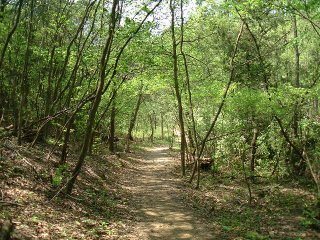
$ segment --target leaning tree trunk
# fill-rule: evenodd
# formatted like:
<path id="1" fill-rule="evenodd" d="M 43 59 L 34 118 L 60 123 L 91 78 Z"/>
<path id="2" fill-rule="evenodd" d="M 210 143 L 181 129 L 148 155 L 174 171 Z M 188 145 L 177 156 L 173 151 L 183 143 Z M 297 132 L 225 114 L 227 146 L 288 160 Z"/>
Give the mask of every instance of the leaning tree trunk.
<path id="1" fill-rule="evenodd" d="M 142 92 L 143 86 L 141 86 L 140 91 L 138 98 L 138 100 L 135 108 L 133 113 L 132 114 L 129 125 L 128 132 L 126 138 L 126 151 L 129 152 L 130 145 L 130 141 L 133 141 L 132 131 L 133 131 L 136 121 L 138 114 L 139 109 L 142 102 L 142 96 L 143 96 Z"/>
<path id="2" fill-rule="evenodd" d="M 133 131 L 136 121 L 138 114 L 138 112 L 140 108 L 140 106 L 142 102 L 142 98 L 143 94 L 142 95 L 142 91 L 141 89 L 138 97 L 138 100 L 130 121 L 129 127 L 127 135 L 127 139 L 133 141 L 132 131 Z"/>
<path id="3" fill-rule="evenodd" d="M 116 21 L 116 10 L 120 0 L 113 0 L 109 28 L 108 37 L 105 45 L 103 51 L 100 61 L 100 75 L 96 90 L 96 95 L 91 108 L 87 122 L 86 132 L 85 133 L 84 140 L 79 158 L 75 168 L 72 173 L 71 179 L 68 181 L 66 189 L 67 194 L 71 194 L 75 182 L 77 177 L 78 176 L 86 158 L 91 136 L 96 114 L 101 101 L 102 96 L 104 88 L 106 75 L 106 69 L 109 59 L 111 51 L 111 48 L 115 31 Z"/>
<path id="4" fill-rule="evenodd" d="M 67 158 L 68 146 L 70 140 L 71 134 L 71 129 L 74 123 L 77 113 L 81 110 L 84 105 L 93 100 L 93 96 L 88 95 L 90 96 L 80 102 L 67 121 L 66 121 L 65 125 L 64 129 L 65 128 L 64 140 L 61 152 L 61 156 L 60 160 L 59 165 L 61 165 L 65 163 Z"/>
<path id="5" fill-rule="evenodd" d="M 21 0 L 18 3 L 17 16 L 16 14 L 15 20 L 11 29 L 8 34 L 4 43 L 4 45 L 1 51 L 0 60 L 0 68 L 1 70 L 4 60 L 5 54 L 11 40 L 11 39 L 17 28 L 20 20 L 22 10 L 23 2 L 25 1 Z"/>

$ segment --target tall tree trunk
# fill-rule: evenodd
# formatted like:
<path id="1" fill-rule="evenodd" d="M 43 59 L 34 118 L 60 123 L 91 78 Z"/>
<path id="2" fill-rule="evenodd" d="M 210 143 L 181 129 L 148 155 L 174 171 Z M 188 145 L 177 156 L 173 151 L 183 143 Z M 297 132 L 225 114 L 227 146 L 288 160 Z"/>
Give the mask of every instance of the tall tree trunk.
<path id="1" fill-rule="evenodd" d="M 184 44 L 184 17 L 183 0 L 181 0 L 180 5 L 180 10 L 181 16 L 180 14 L 181 24 L 181 34 L 180 47 L 180 51 L 183 57 L 183 60 L 186 77 L 186 82 L 188 97 L 189 108 L 189 112 L 191 116 L 191 121 L 192 131 L 189 127 L 188 131 L 192 134 L 189 134 L 189 139 L 191 139 L 190 144 L 194 149 L 192 156 L 193 154 L 193 159 L 194 161 L 195 152 L 198 152 L 198 141 L 196 127 L 196 123 L 194 115 L 193 105 L 191 89 L 190 82 L 190 77 L 188 64 L 186 55 L 183 48 Z M 198 179 L 200 176 L 200 170 L 199 163 L 194 163 L 194 167 L 198 169 Z M 192 177 L 192 179 L 196 171 L 193 171 Z"/>
<path id="2" fill-rule="evenodd" d="M 294 48 L 295 70 L 295 75 L 293 83 L 292 83 L 294 87 L 299 88 L 300 86 L 300 55 L 298 39 L 298 31 L 297 20 L 296 15 L 293 15 L 293 19 L 292 23 L 294 40 Z M 301 159 L 301 154 L 296 151 L 295 149 L 291 148 L 291 166 L 293 171 L 293 175 L 303 175 L 305 171 L 306 167 L 306 163 L 302 157 Z M 292 124 L 293 131 L 293 135 L 296 141 L 299 141 L 300 137 L 299 130 L 299 124 L 301 116 L 301 112 L 299 104 L 299 100 L 298 99 L 294 106 L 293 121 L 293 126 Z"/>
<path id="3" fill-rule="evenodd" d="M 49 67 L 47 83 L 46 95 L 45 102 L 45 107 L 44 116 L 46 117 L 50 115 L 50 107 L 52 103 L 52 82 L 53 72 L 54 58 L 55 54 L 56 46 L 53 46 L 50 53 Z M 43 130 L 45 136 L 46 138 L 49 130 L 47 126 L 45 126 Z"/>
<path id="4" fill-rule="evenodd" d="M 180 150 L 181 166 L 181 170 L 182 176 L 185 176 L 185 163 L 186 141 L 183 114 L 183 109 L 181 96 L 178 77 L 178 61 L 177 48 L 177 44 L 175 32 L 175 0 L 170 0 L 171 20 L 171 26 L 172 48 L 172 57 L 174 86 L 176 98 L 178 106 L 178 115 L 180 130 Z"/>
<path id="5" fill-rule="evenodd" d="M 94 29 L 94 27 L 96 20 L 97 13 L 101 2 L 101 0 L 99 0 L 94 12 L 92 21 L 91 26 L 86 37 L 81 47 L 79 47 L 78 54 L 70 76 L 68 82 L 62 91 L 63 92 L 64 92 L 69 88 L 66 98 L 64 106 L 65 108 L 69 108 L 73 94 L 74 94 L 74 89 L 76 84 L 77 76 L 80 65 L 80 63 L 82 59 L 85 48 L 90 37 Z M 92 154 L 95 135 L 95 129 L 97 128 L 94 128 L 90 141 L 89 145 L 89 149 L 88 151 L 91 156 Z M 83 27 L 80 33 L 80 34 L 81 35 L 82 35 Z M 90 9 L 90 6 L 95 2 L 92 2 L 89 6 Z M 75 119 L 72 119 L 72 124 L 74 120 Z M 89 12 L 85 15 L 89 14 Z"/>
<path id="6" fill-rule="evenodd" d="M 96 114 L 101 101 L 102 96 L 105 83 L 106 73 L 106 68 L 109 61 L 110 54 L 114 36 L 117 17 L 116 14 L 116 10 L 120 0 L 113 0 L 109 26 L 108 37 L 105 44 L 100 61 L 100 75 L 99 80 L 97 84 L 96 91 L 96 95 L 91 108 L 87 122 L 87 125 L 81 152 L 76 166 L 73 171 L 71 178 L 67 183 L 66 192 L 67 194 L 71 194 L 75 182 L 77 177 L 78 176 L 86 158 L 88 149 Z"/>
<path id="7" fill-rule="evenodd" d="M 27 45 L 24 60 L 23 77 L 21 81 L 20 90 L 20 103 L 19 107 L 18 124 L 18 145 L 21 145 L 22 137 L 22 132 L 24 116 L 24 112 L 27 107 L 27 100 L 29 89 L 29 68 L 31 52 L 31 44 L 32 38 L 33 24 L 34 2 L 34 0 L 31 0 L 30 7 L 30 11 L 28 27 Z"/>
<path id="8" fill-rule="evenodd" d="M 300 56 L 298 40 L 298 34 L 297 19 L 295 15 L 293 17 L 293 23 L 292 23 L 294 39 L 295 43 L 294 42 L 295 70 L 295 75 L 294 79 L 293 84 L 294 87 L 299 88 L 300 86 Z M 297 139 L 299 135 L 299 108 L 298 103 L 296 103 L 295 106 L 293 120 L 293 129 L 294 135 Z"/>

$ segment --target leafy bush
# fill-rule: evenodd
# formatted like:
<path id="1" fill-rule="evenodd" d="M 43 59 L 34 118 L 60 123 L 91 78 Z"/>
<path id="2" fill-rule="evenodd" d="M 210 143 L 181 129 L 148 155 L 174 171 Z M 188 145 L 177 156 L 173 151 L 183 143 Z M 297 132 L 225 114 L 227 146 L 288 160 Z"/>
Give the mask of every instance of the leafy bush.
<path id="1" fill-rule="evenodd" d="M 310 207 L 306 207 L 304 211 L 304 217 L 301 221 L 301 223 L 304 227 L 308 228 L 317 229 L 315 230 L 320 230 L 320 211 L 318 208 L 318 206 L 308 206 Z"/>
<path id="2" fill-rule="evenodd" d="M 52 184 L 54 187 L 58 187 L 61 183 L 63 179 L 65 176 L 66 172 L 68 168 L 68 165 L 66 164 L 62 164 L 64 165 L 60 165 L 56 170 L 52 178 Z"/>

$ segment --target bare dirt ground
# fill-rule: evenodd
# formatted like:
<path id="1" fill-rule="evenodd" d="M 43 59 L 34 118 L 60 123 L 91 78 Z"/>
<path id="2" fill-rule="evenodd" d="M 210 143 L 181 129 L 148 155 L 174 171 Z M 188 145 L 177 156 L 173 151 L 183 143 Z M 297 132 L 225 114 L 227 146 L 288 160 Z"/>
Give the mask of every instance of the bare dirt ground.
<path id="1" fill-rule="evenodd" d="M 192 209 L 186 207 L 180 198 L 179 179 L 175 178 L 172 171 L 178 162 L 171 157 L 167 148 L 148 148 L 140 158 L 132 157 L 131 160 L 134 164 L 127 174 L 126 180 L 122 183 L 125 190 L 132 193 L 132 199 L 130 199 L 130 204 L 133 210 L 135 216 L 135 220 L 131 229 L 134 229 L 129 233 L 119 238 L 121 239 L 139 240 L 154 239 L 200 239 L 204 240 L 209 239 L 215 239 L 213 235 L 212 230 L 200 216 Z"/>

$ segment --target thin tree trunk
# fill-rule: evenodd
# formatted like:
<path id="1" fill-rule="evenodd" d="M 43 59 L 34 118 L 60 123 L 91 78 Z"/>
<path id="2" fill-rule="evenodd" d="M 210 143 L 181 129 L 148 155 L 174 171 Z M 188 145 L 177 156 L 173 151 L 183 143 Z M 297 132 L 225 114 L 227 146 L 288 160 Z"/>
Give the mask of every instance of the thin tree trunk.
<path id="1" fill-rule="evenodd" d="M 88 151 L 88 155 L 92 155 L 93 151 L 94 140 L 96 135 L 96 131 L 94 130 L 93 129 L 90 139 Z"/>
<path id="2" fill-rule="evenodd" d="M 115 151 L 115 126 L 116 110 L 116 101 L 114 100 L 113 99 L 111 112 L 110 117 L 110 127 L 109 144 L 109 151 L 112 153 L 116 152 Z"/>
<path id="3" fill-rule="evenodd" d="M 94 12 L 92 23 L 87 35 L 82 45 L 79 50 L 77 58 L 68 81 L 68 83 L 62 91 L 63 92 L 67 90 L 68 87 L 70 89 L 69 90 L 67 94 L 65 104 L 64 103 L 65 108 L 69 108 L 70 106 L 71 100 L 74 93 L 74 88 L 76 83 L 77 77 L 77 75 L 84 51 L 88 41 L 93 31 L 96 20 L 97 13 L 101 2 L 101 0 L 99 0 Z M 66 158 L 67 152 L 66 153 L 67 148 L 70 138 L 71 131 L 71 126 L 76 118 L 72 117 L 71 122 L 67 124 L 67 130 L 65 134 L 65 142 L 62 150 L 62 154 L 61 161 L 66 161 L 62 158 Z M 94 140 L 94 133 L 93 133 L 90 141 L 89 148 L 89 153 L 91 156 L 92 152 L 92 148 Z M 66 119 L 65 121 L 70 121 Z"/>
<path id="4" fill-rule="evenodd" d="M 50 53 L 49 67 L 48 76 L 46 93 L 45 104 L 45 109 L 44 116 L 46 117 L 50 115 L 50 106 L 52 103 L 52 83 L 53 71 L 54 59 L 56 47 L 54 45 Z M 45 126 L 43 131 L 46 138 L 48 131 L 48 127 Z"/>
<path id="5" fill-rule="evenodd" d="M 197 171 L 199 162 L 198 158 L 194 157 L 193 156 L 194 163 L 192 173 L 190 177 L 189 183 L 190 181 L 190 184 L 193 180 Z"/>
<path id="6" fill-rule="evenodd" d="M 138 95 L 138 100 L 136 104 L 136 106 L 132 114 L 127 135 L 127 139 L 131 141 L 133 141 L 133 139 L 132 132 L 135 125 L 138 114 L 138 110 L 139 111 L 142 100 L 143 95 L 142 91 L 143 87 L 143 85 L 140 90 L 139 97 Z"/>
<path id="7" fill-rule="evenodd" d="M 298 40 L 298 36 L 297 19 L 295 15 L 293 17 L 293 23 L 292 23 L 294 39 L 295 41 L 294 46 L 295 66 L 295 76 L 293 84 L 294 87 L 299 88 L 300 86 L 300 56 Z M 296 103 L 295 106 L 293 120 L 293 130 L 295 138 L 298 138 L 299 134 L 299 108 L 298 103 Z"/>
<path id="8" fill-rule="evenodd" d="M 312 176 L 317 189 L 317 197 L 316 202 L 318 207 L 320 207 L 320 179 L 319 172 L 318 174 L 315 168 L 314 170 L 314 167 L 310 160 L 308 155 L 307 154 L 306 150 L 304 149 L 303 153 L 304 157 L 305 158 L 311 174 Z M 320 215 L 320 212 L 319 213 Z"/>
<path id="9" fill-rule="evenodd" d="M 250 161 L 251 178 L 252 181 L 254 181 L 255 166 L 255 162 L 257 146 L 258 130 L 259 129 L 255 128 L 253 130 L 253 135 L 251 143 Z"/>
<path id="10" fill-rule="evenodd" d="M 177 44 L 175 32 L 175 0 L 170 0 L 171 20 L 171 28 L 172 46 L 172 50 L 173 72 L 174 86 L 176 98 L 178 106 L 178 114 L 180 130 L 180 137 L 181 141 L 180 146 L 181 170 L 182 176 L 185 176 L 185 162 L 186 142 L 185 131 L 184 127 L 183 112 L 182 102 L 179 84 L 178 73 L 178 63 L 177 48 Z"/>
<path id="11" fill-rule="evenodd" d="M 186 55 L 183 48 L 184 40 L 184 17 L 183 4 L 183 0 L 181 0 L 180 8 L 181 16 L 180 15 L 181 23 L 181 32 L 180 51 L 183 57 L 183 60 L 186 77 L 186 83 L 188 95 L 189 109 L 189 111 L 191 115 L 191 118 L 192 132 L 189 128 L 189 132 L 193 133 L 189 136 L 190 139 L 194 139 L 194 143 L 193 145 L 193 141 L 190 141 L 191 146 L 195 147 L 194 148 L 194 150 L 193 157 L 195 152 L 198 152 L 198 141 L 196 127 L 196 123 L 194 115 L 193 105 L 191 89 L 190 82 L 190 78 L 188 64 L 187 60 Z M 200 178 L 200 175 L 199 158 L 194 166 L 197 167 L 199 176 Z M 192 175 L 194 175 L 195 171 L 195 167 L 193 173 Z"/>
<path id="12" fill-rule="evenodd" d="M 13 107 L 14 126 L 13 131 L 13 135 L 16 136 L 18 135 L 19 121 L 19 108 L 18 99 L 16 98 L 17 94 L 18 90 L 17 92 L 18 82 L 17 77 L 12 76 L 12 100 L 11 100 Z"/>
<path id="13" fill-rule="evenodd" d="M 129 152 L 130 150 L 130 141 L 133 141 L 132 131 L 133 131 L 136 121 L 138 113 L 142 100 L 143 95 L 142 91 L 143 89 L 143 85 L 141 85 L 140 92 L 138 98 L 138 102 L 137 100 L 136 106 L 132 114 L 129 125 L 128 132 L 126 138 L 126 151 Z"/>
<path id="14" fill-rule="evenodd" d="M 66 131 L 64 137 L 64 141 L 61 152 L 61 156 L 59 164 L 60 165 L 65 163 L 67 158 L 68 146 L 70 139 L 71 133 L 71 129 L 75 119 L 76 115 L 82 108 L 85 104 L 91 101 L 92 101 L 92 96 L 90 97 L 88 97 L 84 100 L 80 102 L 67 121 L 66 120 L 65 127 Z"/>
<path id="15" fill-rule="evenodd" d="M 296 15 L 293 15 L 293 20 L 292 24 L 293 30 L 293 36 L 295 41 L 294 43 L 294 47 L 295 69 L 295 75 L 294 82 L 292 83 L 295 88 L 299 88 L 300 86 L 300 55 L 298 39 L 298 31 L 297 20 Z M 300 175 L 304 174 L 305 168 L 306 170 L 306 165 L 305 161 L 301 158 L 300 154 L 293 149 L 291 149 L 291 166 L 294 175 L 298 174 Z M 299 100 L 297 100 L 294 107 L 293 120 L 292 129 L 293 127 L 293 136 L 297 142 L 300 138 L 299 130 L 300 115 L 300 111 L 301 112 L 299 108 Z"/>
<path id="16" fill-rule="evenodd" d="M 99 117 L 99 118 L 95 125 L 95 129 L 99 129 L 98 128 L 101 122 L 107 113 L 109 109 L 109 108 L 115 99 L 116 97 L 116 95 L 118 91 L 124 82 L 124 79 L 122 79 L 121 83 L 113 90 L 111 96 L 110 96 L 108 104 L 107 104 L 102 113 Z"/>
<path id="17" fill-rule="evenodd" d="M 154 125 L 153 118 L 152 114 L 149 114 L 149 119 L 151 131 L 150 138 L 151 143 L 155 142 L 154 141 Z"/>

